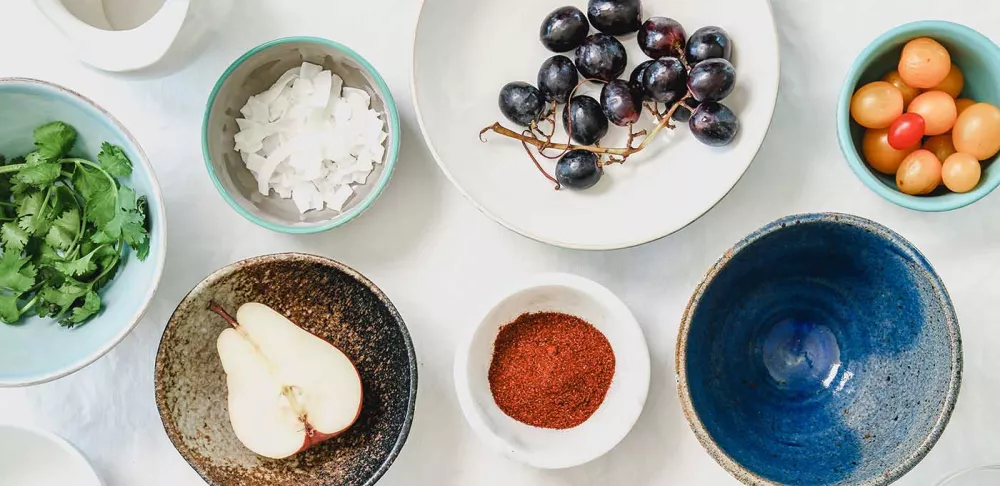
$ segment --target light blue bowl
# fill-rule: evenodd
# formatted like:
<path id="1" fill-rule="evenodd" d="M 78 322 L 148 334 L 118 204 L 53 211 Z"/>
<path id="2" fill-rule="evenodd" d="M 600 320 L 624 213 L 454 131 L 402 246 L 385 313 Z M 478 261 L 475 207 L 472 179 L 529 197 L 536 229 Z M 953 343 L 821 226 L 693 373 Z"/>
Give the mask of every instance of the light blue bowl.
<path id="1" fill-rule="evenodd" d="M 145 154 L 132 136 L 115 118 L 88 99 L 68 89 L 42 81 L 20 78 L 0 78 L 0 153 L 8 156 L 27 153 L 34 149 L 32 131 L 39 125 L 58 120 L 73 126 L 79 133 L 73 155 L 94 159 L 105 141 L 122 147 L 133 163 L 133 174 L 123 181 L 139 194 L 148 197 L 151 226 L 151 246 L 148 258 L 141 262 L 131 254 L 112 282 L 102 293 L 104 306 L 100 314 L 85 324 L 73 329 L 64 328 L 50 319 L 31 318 L 18 325 L 0 324 L 0 387 L 31 385 L 63 377 L 80 369 L 100 358 L 124 338 L 137 324 L 154 295 L 164 266 L 166 231 L 162 196 L 152 168 Z"/>
<path id="2" fill-rule="evenodd" d="M 388 184 L 398 157 L 400 142 L 399 116 L 391 93 L 386 83 L 371 64 L 351 49 L 334 41 L 316 37 L 289 37 L 267 42 L 252 49 L 233 62 L 220 77 L 209 97 L 203 122 L 202 139 L 204 157 L 210 177 L 225 201 L 243 217 L 269 230 L 294 234 L 318 233 L 340 226 L 352 220 L 372 205 Z M 344 86 L 363 89 L 371 96 L 371 107 L 381 114 L 388 137 L 384 143 L 385 154 L 381 163 L 376 165 L 366 184 L 355 186 L 355 193 L 340 213 L 327 208 L 300 215 L 291 199 L 280 199 L 273 191 L 266 197 L 257 191 L 257 182 L 236 151 L 234 137 L 238 130 L 236 120 L 249 97 L 268 89 L 287 69 L 300 65 L 305 61 L 320 65 L 344 79 Z"/>
<path id="3" fill-rule="evenodd" d="M 900 26 L 880 36 L 864 49 L 852 65 L 840 94 L 838 106 L 838 136 L 841 149 L 850 167 L 863 183 L 882 197 L 900 206 L 915 210 L 931 212 L 954 210 L 976 202 L 1000 185 L 1000 164 L 995 163 L 996 158 L 983 163 L 983 173 L 981 181 L 975 189 L 966 193 L 951 193 L 942 188 L 927 196 L 910 196 L 899 191 L 892 176 L 882 174 L 870 168 L 863 159 L 861 145 L 864 129 L 852 120 L 850 113 L 850 101 L 855 91 L 865 84 L 879 80 L 897 67 L 902 48 L 910 40 L 921 37 L 930 37 L 944 45 L 950 53 L 954 64 L 960 67 L 965 77 L 965 87 L 961 97 L 1000 106 L 1000 48 L 984 35 L 968 27 L 945 21 L 920 21 Z"/>

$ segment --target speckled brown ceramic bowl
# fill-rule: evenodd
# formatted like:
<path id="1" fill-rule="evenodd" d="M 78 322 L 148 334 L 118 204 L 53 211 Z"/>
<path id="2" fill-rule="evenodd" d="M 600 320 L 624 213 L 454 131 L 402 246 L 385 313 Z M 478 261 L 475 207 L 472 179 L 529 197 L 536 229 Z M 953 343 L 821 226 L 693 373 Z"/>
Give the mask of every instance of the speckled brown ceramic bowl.
<path id="1" fill-rule="evenodd" d="M 218 270 L 195 287 L 178 305 L 161 338 L 155 366 L 156 403 L 167 435 L 184 458 L 212 486 L 372 485 L 386 472 L 406 441 L 413 417 L 417 386 L 417 369 L 415 353 L 406 326 L 389 299 L 369 280 L 345 265 L 318 256 L 290 253 L 249 258 Z M 347 432 L 285 460 L 272 460 L 255 455 L 238 441 L 228 419 L 226 378 L 216 350 L 216 338 L 228 324 L 206 308 L 211 299 L 233 311 L 244 303 L 253 301 L 268 305 L 311 332 L 339 347 L 355 362 L 364 385 L 364 401 L 360 418 Z"/>

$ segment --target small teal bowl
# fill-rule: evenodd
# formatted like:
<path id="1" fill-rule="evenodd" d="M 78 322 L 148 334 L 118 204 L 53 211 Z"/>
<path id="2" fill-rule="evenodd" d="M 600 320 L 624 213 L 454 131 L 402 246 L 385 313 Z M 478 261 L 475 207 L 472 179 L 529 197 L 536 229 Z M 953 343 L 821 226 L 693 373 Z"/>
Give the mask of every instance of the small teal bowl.
<path id="1" fill-rule="evenodd" d="M 864 128 L 853 121 L 850 115 L 850 101 L 857 89 L 870 82 L 877 81 L 897 68 L 900 55 L 905 44 L 915 38 L 930 37 L 944 45 L 951 55 L 953 63 L 961 68 L 965 77 L 965 87 L 961 97 L 1000 106 L 1000 48 L 981 33 L 961 25 L 944 21 L 920 21 L 899 26 L 880 36 L 864 49 L 854 62 L 848 74 L 839 98 L 837 116 L 838 135 L 840 147 L 850 167 L 866 186 L 884 198 L 900 206 L 919 211 L 934 212 L 954 210 L 976 202 L 994 190 L 1000 183 L 1000 164 L 994 163 L 995 159 L 983 162 L 983 176 L 978 186 L 968 193 L 953 193 L 941 188 L 929 195 L 915 196 L 904 194 L 898 190 L 893 176 L 885 175 L 870 168 L 864 160 L 861 149 Z"/>
<path id="2" fill-rule="evenodd" d="M 133 163 L 133 174 L 123 180 L 139 194 L 147 196 L 151 223 L 151 245 L 149 257 L 143 262 L 130 255 L 114 280 L 102 293 L 104 307 L 100 314 L 85 324 L 73 329 L 66 329 L 50 319 L 30 318 L 17 325 L 0 324 L 0 387 L 32 385 L 60 378 L 76 371 L 97 360 L 117 344 L 135 327 L 152 299 L 161 277 L 165 259 L 166 231 L 163 199 L 152 167 L 146 155 L 134 138 L 117 119 L 88 99 L 70 90 L 47 82 L 21 78 L 0 78 L 0 154 L 9 155 L 23 154 L 34 150 L 32 132 L 37 126 L 56 120 L 68 123 L 78 131 L 78 138 L 72 154 L 94 160 L 102 143 L 106 141 L 122 147 Z"/>
<path id="3" fill-rule="evenodd" d="M 219 192 L 229 205 L 245 218 L 272 231 L 294 234 L 318 233 L 340 226 L 352 220 L 372 205 L 388 184 L 398 157 L 400 142 L 400 123 L 396 105 L 386 83 L 371 64 L 351 49 L 334 41 L 316 37 L 289 37 L 268 42 L 252 49 L 233 62 L 220 77 L 208 99 L 202 127 L 203 154 L 209 174 Z M 364 185 L 355 186 L 355 193 L 340 213 L 327 209 L 300 214 L 291 199 L 282 199 L 272 192 L 267 197 L 258 193 L 256 181 L 235 149 L 234 137 L 238 130 L 236 119 L 242 116 L 239 111 L 250 97 L 266 90 L 286 71 L 305 61 L 322 66 L 343 78 L 345 87 L 364 89 L 371 97 L 371 106 L 385 122 L 388 137 L 384 143 L 385 155 Z"/>
<path id="4" fill-rule="evenodd" d="M 962 366 L 961 340 L 956 315 L 944 285 L 924 257 L 906 240 L 883 226 L 854 216 L 829 213 L 791 216 L 772 223 L 744 238 L 721 258 L 697 288 L 684 315 L 677 343 L 676 366 L 681 406 L 696 436 L 716 461 L 745 484 L 757 486 L 799 485 L 880 486 L 894 482 L 915 466 L 933 447 L 949 421 L 960 389 Z"/>

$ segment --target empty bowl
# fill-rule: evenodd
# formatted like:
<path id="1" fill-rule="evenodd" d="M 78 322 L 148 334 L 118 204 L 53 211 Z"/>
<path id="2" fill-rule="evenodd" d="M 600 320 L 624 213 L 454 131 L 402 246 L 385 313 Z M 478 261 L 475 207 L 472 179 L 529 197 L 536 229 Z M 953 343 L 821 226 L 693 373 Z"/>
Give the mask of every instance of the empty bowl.
<path id="1" fill-rule="evenodd" d="M 202 143 L 206 166 L 215 186 L 229 205 L 248 220 L 273 231 L 296 234 L 321 232 L 345 224 L 370 207 L 387 185 L 398 157 L 400 138 L 399 116 L 391 92 L 382 78 L 371 64 L 351 49 L 333 41 L 314 37 L 289 37 L 265 43 L 247 52 L 226 69 L 212 91 L 207 104 L 202 130 Z M 371 96 L 371 108 L 379 112 L 388 133 L 383 160 L 376 164 L 366 183 L 354 187 L 355 192 L 339 212 L 328 208 L 300 213 L 291 199 L 280 198 L 272 191 L 267 197 L 259 193 L 256 180 L 235 149 L 235 136 L 239 129 L 235 119 L 242 117 L 240 110 L 250 97 L 268 89 L 289 69 L 304 62 L 317 64 L 341 77 L 345 87 L 361 88 Z"/>
<path id="2" fill-rule="evenodd" d="M 720 259 L 697 288 L 683 318 L 677 345 L 678 387 L 683 411 L 700 442 L 717 462 L 745 484 L 759 486 L 795 484 L 873 486 L 890 484 L 914 467 L 936 443 L 949 420 L 959 392 L 962 368 L 961 342 L 957 318 L 944 285 L 925 258 L 908 242 L 884 226 L 855 216 L 829 213 L 791 216 L 771 223 L 746 237 Z"/>
<path id="3" fill-rule="evenodd" d="M 180 303 L 167 324 L 159 344 L 154 371 L 156 405 L 168 437 L 184 458 L 210 486 L 275 485 L 372 486 L 385 474 L 405 444 L 413 418 L 417 389 L 417 360 L 405 322 L 385 294 L 363 276 L 345 265 L 322 257 L 295 253 L 254 257 L 224 267 L 204 279 Z M 257 302 L 267 305 L 307 331 L 335 345 L 354 363 L 363 384 L 363 404 L 357 421 L 343 433 L 288 458 L 275 461 L 253 453 L 242 444 L 233 431 L 229 418 L 227 377 L 215 345 L 220 334 L 229 324 L 207 308 L 211 300 L 234 313 L 244 303 Z"/>
<path id="4" fill-rule="evenodd" d="M 640 416 L 647 396 L 650 376 L 650 358 L 642 331 L 628 307 L 610 291 L 597 283 L 577 276 L 565 274 L 545 274 L 533 278 L 509 290 L 485 314 L 458 346 L 454 364 L 455 385 L 461 409 L 470 426 L 484 443 L 512 459 L 538 468 L 557 469 L 576 466 L 598 458 L 613 448 L 626 436 Z M 521 314 L 534 312 L 558 312 L 578 317 L 590 323 L 607 338 L 615 356 L 615 372 L 603 403 L 585 422 L 573 428 L 558 430 L 530 426 L 509 417 L 496 405 L 490 387 L 488 376 L 496 339 L 501 327 L 512 322 Z"/>
<path id="5" fill-rule="evenodd" d="M 79 135 L 70 155 L 95 160 L 104 141 L 121 147 L 132 162 L 132 175 L 120 179 L 138 194 L 147 198 L 150 227 L 150 249 L 148 258 L 140 262 L 129 249 L 113 281 L 101 291 L 102 311 L 88 322 L 74 329 L 64 328 L 51 318 L 25 318 L 17 325 L 0 324 L 0 387 L 37 384 L 65 376 L 95 361 L 113 348 L 136 326 L 153 298 L 162 274 L 166 252 L 166 223 L 163 198 L 150 161 L 135 139 L 123 125 L 108 112 L 78 93 L 48 82 L 22 78 L 0 78 L 0 155 L 15 157 L 35 150 L 32 132 L 36 128 L 52 121 L 63 121 L 76 129 Z"/>
<path id="6" fill-rule="evenodd" d="M 954 64 L 961 69 L 965 77 L 964 89 L 960 97 L 1000 106 L 1000 48 L 984 35 L 968 27 L 945 21 L 920 21 L 899 26 L 880 36 L 861 52 L 850 69 L 840 95 L 837 111 L 838 138 L 841 150 L 851 169 L 866 186 L 884 198 L 900 206 L 919 211 L 944 211 L 958 209 L 981 199 L 1000 185 L 1000 167 L 993 160 L 982 162 L 982 177 L 977 187 L 966 193 L 952 193 L 941 187 L 930 195 L 922 196 L 907 195 L 898 190 L 894 176 L 878 173 L 865 162 L 861 149 L 865 129 L 853 121 L 850 114 L 850 105 L 853 94 L 861 87 L 871 82 L 880 80 L 887 74 L 897 68 L 903 47 L 910 40 L 922 37 L 933 38 L 947 48 Z"/>
<path id="7" fill-rule="evenodd" d="M 75 486 L 102 486 L 102 482 L 84 456 L 78 450 L 65 440 L 49 432 L 16 425 L 0 425 L 0 471 L 3 471 L 3 484 L 22 486 L 61 486 L 71 484 Z"/>

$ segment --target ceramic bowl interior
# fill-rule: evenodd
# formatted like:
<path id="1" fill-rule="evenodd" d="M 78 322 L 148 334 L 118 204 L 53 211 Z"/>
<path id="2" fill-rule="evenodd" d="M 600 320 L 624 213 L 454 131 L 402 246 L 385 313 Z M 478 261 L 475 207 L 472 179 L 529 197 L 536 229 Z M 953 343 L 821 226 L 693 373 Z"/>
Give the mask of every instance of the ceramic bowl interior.
<path id="1" fill-rule="evenodd" d="M 853 121 L 850 115 L 850 101 L 855 91 L 867 83 L 879 80 L 897 67 L 901 51 L 906 43 L 914 38 L 927 37 L 935 39 L 947 48 L 954 62 L 962 71 L 965 77 L 965 85 L 960 97 L 1000 106 L 1000 61 L 1000 48 L 984 35 L 967 27 L 945 21 L 921 21 L 900 26 L 882 35 L 865 48 L 852 65 L 840 95 L 838 107 L 838 132 L 840 147 L 849 165 L 864 184 L 884 198 L 903 207 L 923 211 L 945 211 L 963 207 L 980 199 L 1000 185 L 1000 165 L 994 163 L 997 157 L 984 163 L 981 183 L 970 192 L 960 194 L 947 191 L 943 186 L 929 196 L 913 196 L 902 193 L 897 188 L 894 176 L 879 173 L 867 165 L 861 151 L 861 143 L 865 129 Z"/>
<path id="2" fill-rule="evenodd" d="M 389 299 L 371 282 L 348 267 L 328 259 L 304 254 L 278 254 L 247 259 L 218 270 L 195 287 L 181 302 L 170 319 L 160 341 L 155 368 L 156 401 L 165 430 L 178 451 L 211 486 L 301 485 L 372 486 L 388 469 L 407 439 L 414 412 L 417 384 L 417 363 L 407 328 Z M 364 396 L 361 417 L 347 432 L 284 460 L 271 460 L 256 455 L 242 445 L 234 434 L 228 417 L 226 377 L 216 349 L 216 339 L 228 324 L 206 308 L 212 299 L 232 313 L 246 302 L 258 302 L 268 305 L 308 331 L 338 346 L 355 364 L 362 378 Z"/>
<path id="3" fill-rule="evenodd" d="M 343 45 L 321 38 L 297 37 L 276 40 L 256 47 L 235 61 L 223 74 L 210 95 L 203 125 L 203 151 L 208 170 L 217 188 L 229 204 L 244 217 L 268 229 L 289 233 L 311 233 L 327 230 L 348 222 L 369 207 L 387 185 L 398 156 L 400 133 L 398 113 L 388 86 L 370 64 L 356 53 Z M 382 162 L 376 165 L 366 184 L 355 186 L 355 193 L 340 212 L 327 209 L 300 214 L 291 199 L 282 199 L 272 192 L 265 197 L 257 189 L 257 182 L 235 149 L 234 137 L 239 129 L 235 120 L 241 116 L 240 110 L 249 98 L 269 88 L 287 70 L 304 62 L 320 65 L 343 78 L 344 86 L 364 89 L 371 97 L 371 107 L 380 113 L 386 124 L 387 138 L 384 143 L 386 150 Z"/>
<path id="4" fill-rule="evenodd" d="M 76 93 L 50 83 L 30 79 L 0 78 L 0 154 L 10 157 L 22 155 L 34 150 L 32 132 L 37 126 L 61 119 L 79 132 L 73 155 L 95 160 L 102 143 L 106 141 L 122 147 L 133 163 L 133 173 L 122 180 L 139 194 L 147 196 L 151 226 L 151 243 L 149 257 L 141 262 L 131 254 L 113 282 L 102 291 L 104 307 L 100 314 L 84 325 L 69 331 L 50 319 L 31 318 L 18 325 L 0 325 L 0 387 L 34 384 L 64 376 L 85 366 L 103 355 L 124 338 L 138 322 L 152 298 L 160 280 L 165 258 L 166 231 L 163 199 L 150 162 L 135 139 L 115 118 L 91 101 Z"/>
<path id="5" fill-rule="evenodd" d="M 101 481 L 92 467 L 81 453 L 63 439 L 47 432 L 10 425 L 0 425 L 0 471 L 3 471 L 5 484 L 18 485 L 48 485 L 101 486 Z"/>
<path id="6" fill-rule="evenodd" d="M 554 469 L 575 466 L 597 458 L 611 449 L 625 437 L 637 420 L 643 408 L 648 391 L 650 367 L 649 354 L 641 329 L 628 308 L 607 289 L 591 281 L 570 275 L 554 274 L 540 276 L 508 293 L 488 311 L 469 338 L 459 345 L 454 371 L 457 392 L 462 410 L 470 425 L 483 441 L 508 457 L 539 468 Z M 604 403 L 586 422 L 574 428 L 562 430 L 544 429 L 523 424 L 508 416 L 496 405 L 489 387 L 488 375 L 493 353 L 493 345 L 501 327 L 511 322 L 523 313 L 543 311 L 567 313 L 584 319 L 605 335 L 612 347 L 616 361 L 615 373 Z"/>
<path id="7" fill-rule="evenodd" d="M 944 286 L 922 255 L 903 238 L 878 224 L 849 215 L 823 214 L 788 217 L 766 226 L 739 243 L 709 273 L 692 298 L 679 335 L 677 362 L 682 405 L 695 433 L 716 460 L 743 482 L 754 485 L 804 484 L 883 485 L 892 482 L 913 467 L 935 443 L 950 418 L 960 386 L 961 348 L 957 318 Z"/>

